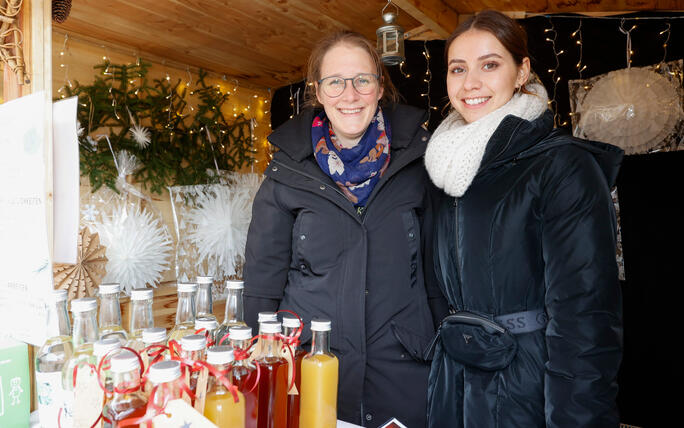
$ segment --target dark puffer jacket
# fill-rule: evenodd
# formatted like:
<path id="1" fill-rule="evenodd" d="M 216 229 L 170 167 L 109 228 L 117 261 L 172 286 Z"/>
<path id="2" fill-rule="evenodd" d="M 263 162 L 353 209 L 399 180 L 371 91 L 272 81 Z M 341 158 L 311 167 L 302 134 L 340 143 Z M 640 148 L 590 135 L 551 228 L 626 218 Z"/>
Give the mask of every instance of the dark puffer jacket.
<path id="1" fill-rule="evenodd" d="M 245 281 L 245 311 L 248 323 L 255 328 L 257 311 L 283 309 L 295 311 L 308 323 L 314 316 L 332 319 L 331 348 L 340 360 L 338 418 L 374 428 L 394 416 L 412 428 L 425 426 L 429 364 L 422 355 L 436 330 L 429 303 L 446 311 L 447 305 L 436 283 L 432 259 L 423 269 L 423 260 L 431 257 L 424 250 L 433 248 L 424 231 L 433 228 L 431 206 L 436 190 L 427 177 L 422 160 L 429 135 L 421 126 L 426 113 L 406 105 L 383 109 L 392 131 L 391 158 L 388 168 L 371 194 L 363 215 L 359 215 L 332 180 L 322 172 L 313 156 L 311 130 L 314 113 L 308 110 L 279 128 L 268 138 L 279 149 L 265 173 L 266 177 L 255 199 L 246 250 Z M 302 336 L 305 345 L 311 336 L 307 325 Z"/>
<path id="2" fill-rule="evenodd" d="M 444 196 L 436 218 L 436 271 L 453 311 L 468 311 L 491 321 L 505 314 L 541 310 L 540 330 L 511 335 L 493 328 L 445 322 L 436 349 L 429 381 L 429 427 L 469 428 L 496 427 L 617 427 L 616 378 L 622 354 L 621 298 L 615 258 L 616 224 L 609 188 L 614 183 L 623 153 L 614 146 L 575 139 L 564 131 L 553 130 L 553 115 L 549 111 L 532 122 L 512 116 L 506 116 L 490 139 L 479 171 L 467 192 L 460 199 Z M 507 327 L 525 324 L 525 320 L 514 319 L 502 324 Z"/>

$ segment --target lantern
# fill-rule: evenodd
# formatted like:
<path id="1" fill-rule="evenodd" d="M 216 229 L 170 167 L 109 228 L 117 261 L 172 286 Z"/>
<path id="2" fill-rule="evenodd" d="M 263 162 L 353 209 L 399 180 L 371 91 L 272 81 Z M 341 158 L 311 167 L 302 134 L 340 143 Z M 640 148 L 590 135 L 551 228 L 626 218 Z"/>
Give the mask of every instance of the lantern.
<path id="1" fill-rule="evenodd" d="M 385 65 L 396 65 L 401 63 L 405 59 L 404 50 L 404 29 L 396 23 L 397 16 L 399 11 L 398 7 L 389 0 L 381 12 L 383 20 L 387 24 L 381 27 L 376 30 L 377 40 L 377 48 L 382 60 Z M 397 13 L 390 11 L 385 13 L 385 10 L 390 4 L 395 7 Z"/>

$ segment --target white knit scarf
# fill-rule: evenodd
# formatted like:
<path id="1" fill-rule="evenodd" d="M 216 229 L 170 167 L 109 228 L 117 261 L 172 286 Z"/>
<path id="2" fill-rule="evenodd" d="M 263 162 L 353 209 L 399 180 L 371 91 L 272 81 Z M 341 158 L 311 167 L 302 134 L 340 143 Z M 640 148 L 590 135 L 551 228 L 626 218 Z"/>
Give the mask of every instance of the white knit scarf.
<path id="1" fill-rule="evenodd" d="M 428 144 L 425 155 L 425 165 L 430 177 L 436 186 L 442 189 L 448 194 L 455 197 L 461 197 L 467 190 L 479 169 L 487 144 L 504 117 L 511 115 L 530 121 L 535 119 L 542 115 L 548 107 L 548 97 L 543 85 L 534 83 L 526 85 L 527 89 L 537 95 L 532 95 L 521 93 L 514 94 L 510 101 L 498 109 L 471 123 L 467 123 L 459 113 L 453 110 L 434 132 Z"/>

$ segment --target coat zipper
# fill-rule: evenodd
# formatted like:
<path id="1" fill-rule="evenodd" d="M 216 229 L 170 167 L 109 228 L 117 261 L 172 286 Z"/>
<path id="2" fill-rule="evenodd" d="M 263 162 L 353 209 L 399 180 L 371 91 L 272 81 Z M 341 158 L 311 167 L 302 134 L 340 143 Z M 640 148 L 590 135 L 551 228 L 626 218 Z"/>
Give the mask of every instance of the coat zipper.
<path id="1" fill-rule="evenodd" d="M 460 302 L 456 302 L 462 307 L 456 310 L 464 310 L 463 285 L 461 275 L 461 267 L 459 251 L 459 199 L 454 197 L 454 204 L 453 202 L 454 212 L 454 248 L 456 267 L 456 274 L 458 281 L 458 289 L 460 298 Z"/>

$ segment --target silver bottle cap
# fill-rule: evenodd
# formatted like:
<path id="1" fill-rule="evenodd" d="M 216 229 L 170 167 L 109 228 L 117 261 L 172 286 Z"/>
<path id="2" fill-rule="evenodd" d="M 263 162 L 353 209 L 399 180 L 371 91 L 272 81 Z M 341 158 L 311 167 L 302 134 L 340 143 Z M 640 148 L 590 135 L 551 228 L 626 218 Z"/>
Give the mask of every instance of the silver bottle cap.
<path id="1" fill-rule="evenodd" d="M 109 360 L 111 365 L 111 371 L 115 373 L 123 373 L 131 371 L 140 369 L 140 364 L 137 356 L 131 352 L 124 349 L 123 351 L 115 355 Z"/>
<path id="2" fill-rule="evenodd" d="M 331 329 L 331 321 L 329 320 L 319 319 L 317 320 L 312 320 L 311 323 L 311 330 L 314 331 L 330 331 Z"/>
<path id="3" fill-rule="evenodd" d="M 85 298 L 75 299 L 71 301 L 71 312 L 78 313 L 85 312 L 97 309 L 98 304 L 96 299 L 91 297 Z"/>
<path id="4" fill-rule="evenodd" d="M 240 280 L 226 280 L 225 283 L 225 288 L 228 290 L 240 290 L 244 289 L 244 281 Z"/>
<path id="5" fill-rule="evenodd" d="M 196 335 L 190 335 L 182 337 L 180 343 L 183 351 L 199 351 L 205 349 L 207 343 L 205 335 L 194 334 Z"/>
<path id="6" fill-rule="evenodd" d="M 154 293 L 154 289 L 144 288 L 135 288 L 131 290 L 131 298 L 130 296 L 131 301 L 149 300 L 153 299 Z"/>
<path id="7" fill-rule="evenodd" d="M 278 334 L 282 332 L 282 325 L 280 322 L 274 321 L 265 321 L 260 324 L 260 329 L 262 333 L 267 334 Z"/>
<path id="8" fill-rule="evenodd" d="M 234 340 L 250 340 L 252 337 L 252 328 L 245 326 L 233 326 L 235 327 L 230 327 L 229 332 L 229 339 Z"/>
<path id="9" fill-rule="evenodd" d="M 197 291 L 197 284 L 195 283 L 178 283 L 177 286 L 177 291 L 180 292 L 193 292 L 193 293 Z"/>
<path id="10" fill-rule="evenodd" d="M 152 383 L 157 384 L 173 381 L 181 377 L 181 369 L 179 361 L 162 361 L 151 365 L 148 374 L 148 378 Z"/>
<path id="11" fill-rule="evenodd" d="M 234 353 L 233 349 L 229 346 L 215 346 L 208 349 L 207 354 L 207 363 L 212 364 L 228 364 L 234 361 Z"/>
<path id="12" fill-rule="evenodd" d="M 165 342 L 167 338 L 166 329 L 158 327 L 150 328 L 143 329 L 142 334 L 142 339 L 143 343 L 147 344 Z"/>
<path id="13" fill-rule="evenodd" d="M 121 348 L 121 341 L 117 338 L 105 338 L 97 341 L 93 343 L 93 353 L 98 359 L 102 358 L 109 352 L 113 350 Z"/>
<path id="14" fill-rule="evenodd" d="M 115 294 L 120 292 L 120 284 L 118 283 L 108 283 L 106 284 L 101 284 L 99 287 L 99 294 L 102 295 Z"/>

